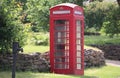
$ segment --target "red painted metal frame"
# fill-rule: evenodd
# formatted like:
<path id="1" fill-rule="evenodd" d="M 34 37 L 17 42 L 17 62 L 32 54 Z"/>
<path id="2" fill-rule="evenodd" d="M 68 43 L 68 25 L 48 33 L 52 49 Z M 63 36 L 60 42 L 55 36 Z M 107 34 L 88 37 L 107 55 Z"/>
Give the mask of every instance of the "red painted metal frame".
<path id="1" fill-rule="evenodd" d="M 50 9 L 50 58 L 51 72 L 62 74 L 71 74 L 80 75 L 84 75 L 84 21 L 83 8 L 77 5 L 68 3 L 63 3 L 65 4 L 60 4 L 55 6 Z M 54 36 L 54 31 L 55 33 L 54 26 L 54 21 L 57 20 L 68 20 L 69 22 L 69 69 L 55 69 L 54 64 L 54 57 L 55 59 L 54 52 L 55 52 L 54 47 L 55 49 L 54 44 L 55 43 Z M 77 69 L 76 64 L 77 64 L 76 61 L 76 20 L 80 20 L 82 22 L 81 25 L 81 69 Z M 64 11 L 62 10 L 66 11 L 64 10 L 70 10 L 70 14 L 53 14 L 53 11 Z M 79 11 L 83 13 L 81 15 L 73 13 L 76 11 Z"/>

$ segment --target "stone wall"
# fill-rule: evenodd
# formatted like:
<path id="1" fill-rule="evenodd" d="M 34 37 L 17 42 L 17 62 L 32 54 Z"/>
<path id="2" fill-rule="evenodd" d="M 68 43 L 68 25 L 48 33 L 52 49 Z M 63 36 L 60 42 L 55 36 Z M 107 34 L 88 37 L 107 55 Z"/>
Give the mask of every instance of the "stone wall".
<path id="1" fill-rule="evenodd" d="M 98 50 L 88 49 L 84 49 L 84 62 L 85 68 L 91 67 L 95 67 L 104 66 L 105 65 L 105 61 L 104 52 L 101 51 L 103 50 L 96 49 Z M 47 53 L 43 53 L 42 56 L 44 58 L 48 61 L 49 64 L 50 62 L 49 58 L 50 60 L 49 56 L 49 52 L 45 52 Z"/>
<path id="2" fill-rule="evenodd" d="M 85 55 L 84 60 L 85 66 L 86 68 L 91 67 L 95 67 L 104 66 L 105 65 L 105 61 L 104 52 L 103 52 L 100 50 L 86 49 L 84 51 L 84 57 Z"/>
<path id="3" fill-rule="evenodd" d="M 96 47 L 102 50 L 103 50 L 105 57 L 105 58 L 113 60 L 120 60 L 120 45 L 93 45 L 91 46 Z"/>
<path id="4" fill-rule="evenodd" d="M 19 54 L 17 55 L 16 70 L 21 71 L 37 71 L 42 72 L 50 70 L 49 69 L 49 65 L 47 61 L 45 60 L 47 59 L 42 58 L 41 54 L 40 53 L 37 53 L 33 54 Z M 0 70 L 6 70 L 10 69 L 11 71 L 12 65 L 12 58 L 13 60 L 12 54 L 8 54 L 4 55 L 0 55 Z"/>
<path id="5" fill-rule="evenodd" d="M 50 67 L 50 61 L 49 52 L 45 52 L 45 53 L 40 54 L 42 53 L 28 54 L 18 54 L 17 58 L 16 69 L 20 71 L 37 71 L 42 72 L 49 71 Z M 90 67 L 96 67 L 105 65 L 105 61 L 104 54 L 103 52 L 99 50 L 100 51 L 96 51 L 92 49 L 85 49 L 84 56 L 85 54 L 85 61 L 84 65 L 85 63 L 85 68 Z M 12 54 L 7 54 L 5 55 L 0 55 L 0 70 L 6 70 L 10 69 L 11 71 L 12 65 L 12 61 L 13 57 L 12 59 Z"/>

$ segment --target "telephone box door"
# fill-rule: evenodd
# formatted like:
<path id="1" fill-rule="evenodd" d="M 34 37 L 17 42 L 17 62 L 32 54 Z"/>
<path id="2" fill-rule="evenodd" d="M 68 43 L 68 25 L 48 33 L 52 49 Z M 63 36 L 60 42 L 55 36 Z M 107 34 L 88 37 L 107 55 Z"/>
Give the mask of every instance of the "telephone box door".
<path id="1" fill-rule="evenodd" d="M 54 47 L 55 45 L 54 52 L 54 69 L 69 69 L 69 20 L 66 20 L 63 19 L 59 20 L 54 20 L 54 31 L 55 29 L 54 34 L 54 41 L 55 39 Z"/>

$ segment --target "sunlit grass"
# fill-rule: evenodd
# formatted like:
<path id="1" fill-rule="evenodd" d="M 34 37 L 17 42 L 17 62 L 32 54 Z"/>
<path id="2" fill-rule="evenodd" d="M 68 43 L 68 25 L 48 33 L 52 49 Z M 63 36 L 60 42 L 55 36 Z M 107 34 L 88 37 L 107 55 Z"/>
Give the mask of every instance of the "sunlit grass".
<path id="1" fill-rule="evenodd" d="M 24 51 L 24 53 L 30 53 L 39 52 L 43 53 L 44 52 L 49 51 L 49 46 L 39 46 L 31 45 L 27 45 L 23 47 Z"/>
<path id="2" fill-rule="evenodd" d="M 51 73 L 46 73 L 32 72 L 28 71 L 30 72 L 17 72 L 16 74 L 16 78 L 120 78 L 120 67 L 108 66 L 102 66 L 104 67 L 97 68 L 93 68 L 85 69 L 85 73 L 84 76 L 80 76 L 70 75 L 57 74 Z M 9 71 L 10 72 L 6 71 L 8 72 L 0 72 L 0 78 L 11 78 L 11 72 Z"/>
<path id="3" fill-rule="evenodd" d="M 40 45 L 42 46 L 31 45 L 27 45 L 23 47 L 24 51 L 24 53 L 31 53 L 38 52 L 42 53 L 48 51 L 49 51 L 49 46 L 44 46 Z M 87 49 L 91 49 L 98 50 L 100 49 L 89 46 L 86 46 L 85 44 L 84 48 Z"/>
<path id="4" fill-rule="evenodd" d="M 92 76 L 96 76 L 100 78 L 119 78 L 120 76 L 120 67 L 108 66 L 103 66 L 105 67 L 98 68 L 94 68 L 86 69 L 85 74 L 86 75 Z"/>
<path id="5" fill-rule="evenodd" d="M 120 36 L 118 36 L 111 38 L 107 36 L 85 36 L 85 37 L 84 41 L 86 45 L 90 45 L 94 44 L 98 45 L 111 44 L 120 44 Z"/>
<path id="6" fill-rule="evenodd" d="M 100 51 L 100 49 L 98 49 L 98 48 L 85 45 L 84 44 L 84 49 L 92 49 L 96 51 Z"/>

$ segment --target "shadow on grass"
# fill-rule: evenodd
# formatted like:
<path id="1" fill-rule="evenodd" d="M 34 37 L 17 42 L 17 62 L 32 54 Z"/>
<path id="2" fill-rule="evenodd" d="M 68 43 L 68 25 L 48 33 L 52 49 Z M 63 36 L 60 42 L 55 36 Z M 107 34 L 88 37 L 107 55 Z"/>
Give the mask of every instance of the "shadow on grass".
<path id="1" fill-rule="evenodd" d="M 16 78 L 99 78 L 94 76 L 90 76 L 84 75 L 85 76 L 72 75 L 68 75 L 58 74 L 50 73 L 46 73 L 32 72 L 16 72 Z M 0 72 L 0 78 L 11 78 L 12 74 L 11 76 L 12 73 L 9 71 L 2 71 L 4 72 Z"/>
<path id="2" fill-rule="evenodd" d="M 84 75 L 85 76 L 72 75 L 58 74 L 50 73 L 46 73 L 32 72 L 17 72 L 16 75 L 17 73 L 16 77 L 17 76 L 16 78 L 99 78 L 94 76 L 90 76 Z"/>
<path id="3" fill-rule="evenodd" d="M 87 75 L 81 76 L 74 76 L 73 74 L 72 78 L 98 78 L 100 77 L 92 76 L 85 76 Z"/>
<path id="4" fill-rule="evenodd" d="M 92 76 L 81 76 L 81 78 L 98 78 L 100 77 Z"/>

